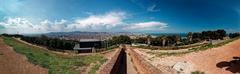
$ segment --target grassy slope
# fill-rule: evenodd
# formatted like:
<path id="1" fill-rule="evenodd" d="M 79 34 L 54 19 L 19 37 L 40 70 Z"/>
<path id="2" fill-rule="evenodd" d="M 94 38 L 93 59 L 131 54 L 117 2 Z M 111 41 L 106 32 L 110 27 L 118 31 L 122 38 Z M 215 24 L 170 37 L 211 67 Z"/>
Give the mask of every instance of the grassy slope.
<path id="1" fill-rule="evenodd" d="M 189 49 L 189 51 L 183 52 L 176 52 L 172 53 L 164 52 L 158 53 L 148 52 L 151 54 L 158 54 L 156 55 L 160 57 L 163 56 L 169 56 L 176 55 L 180 55 L 192 52 L 196 52 L 206 50 L 210 48 L 212 48 L 222 46 L 229 43 L 238 39 L 240 39 L 240 37 L 235 37 L 237 38 L 230 39 L 215 45 L 209 44 L 205 44 L 199 47 L 195 48 Z"/>
<path id="2" fill-rule="evenodd" d="M 45 68 L 49 69 L 49 73 L 52 74 L 78 74 L 83 70 L 79 70 L 79 68 L 90 65 L 90 63 L 95 63 L 99 61 L 101 63 L 106 61 L 106 59 L 102 56 L 100 54 L 88 56 L 68 57 L 51 53 L 48 52 L 39 48 L 38 48 L 24 44 L 15 40 L 15 39 L 7 37 L 3 37 L 5 43 L 13 47 L 16 52 L 25 55 L 28 59 L 28 60 L 34 64 L 39 65 Z M 95 73 L 96 69 L 95 71 L 94 69 L 92 73 Z"/>

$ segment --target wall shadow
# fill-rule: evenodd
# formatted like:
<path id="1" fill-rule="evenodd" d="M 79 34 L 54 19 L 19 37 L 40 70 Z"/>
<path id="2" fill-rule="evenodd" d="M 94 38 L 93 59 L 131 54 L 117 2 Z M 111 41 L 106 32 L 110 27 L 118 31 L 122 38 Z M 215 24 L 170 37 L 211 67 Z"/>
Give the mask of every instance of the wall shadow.
<path id="1" fill-rule="evenodd" d="M 224 70 L 227 70 L 235 74 L 236 73 L 240 73 L 240 57 L 232 57 L 234 58 L 230 61 L 223 61 L 216 64 L 217 67 L 220 68 L 227 68 Z"/>
<path id="2" fill-rule="evenodd" d="M 126 49 L 121 49 L 121 51 L 118 57 L 117 56 L 117 60 L 113 67 L 111 71 L 111 74 L 127 74 L 127 69 L 126 71 L 127 67 L 127 59 L 126 61 L 127 56 L 125 50 Z"/>
<path id="3" fill-rule="evenodd" d="M 127 74 L 127 59 L 126 61 L 127 56 L 125 51 L 124 51 L 121 58 L 120 66 L 119 70 L 119 74 Z"/>

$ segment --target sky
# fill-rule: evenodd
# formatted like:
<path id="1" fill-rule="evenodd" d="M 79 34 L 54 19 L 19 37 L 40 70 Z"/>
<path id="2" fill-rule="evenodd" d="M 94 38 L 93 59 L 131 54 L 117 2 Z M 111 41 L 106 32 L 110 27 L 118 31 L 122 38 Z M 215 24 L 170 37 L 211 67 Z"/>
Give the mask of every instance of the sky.
<path id="1" fill-rule="evenodd" d="M 133 32 L 156 33 L 178 33 L 195 32 L 199 32 L 205 30 L 209 30 L 224 29 L 228 32 L 240 32 L 240 0 L 0 0 L 0 33 L 23 34 L 47 33 L 50 32 L 64 32 L 79 31 L 102 32 Z"/>

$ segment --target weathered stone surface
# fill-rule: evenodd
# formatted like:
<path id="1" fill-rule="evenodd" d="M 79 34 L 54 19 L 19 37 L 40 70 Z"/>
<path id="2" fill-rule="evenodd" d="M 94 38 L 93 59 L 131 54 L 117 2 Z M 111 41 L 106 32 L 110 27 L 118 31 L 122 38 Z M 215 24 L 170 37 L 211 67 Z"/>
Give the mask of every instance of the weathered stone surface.
<path id="1" fill-rule="evenodd" d="M 128 49 L 126 50 L 130 53 L 129 54 L 132 58 L 133 63 L 135 66 L 139 74 L 163 74 L 163 72 L 157 68 L 155 67 L 144 59 L 144 58 L 140 56 L 141 55 L 137 53 L 132 49 Z"/>
<path id="2" fill-rule="evenodd" d="M 178 62 L 173 65 L 173 69 L 174 69 L 179 72 L 184 74 L 189 71 L 189 70 L 191 67 L 191 65 L 185 61 L 183 62 Z"/>

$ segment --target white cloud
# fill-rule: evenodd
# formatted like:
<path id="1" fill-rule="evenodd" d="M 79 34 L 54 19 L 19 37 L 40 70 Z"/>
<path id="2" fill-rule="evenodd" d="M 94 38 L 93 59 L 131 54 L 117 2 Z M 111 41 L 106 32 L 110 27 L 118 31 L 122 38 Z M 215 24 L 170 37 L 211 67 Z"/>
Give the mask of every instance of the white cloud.
<path id="1" fill-rule="evenodd" d="M 103 31 L 110 30 L 115 27 L 123 24 L 123 21 L 125 17 L 125 13 L 123 12 L 110 12 L 103 15 L 92 15 L 86 18 L 78 19 L 76 19 L 72 22 L 68 22 L 67 20 L 63 20 L 57 21 L 59 20 L 54 21 L 54 22 L 47 20 L 42 21 L 36 24 L 34 24 L 30 21 L 25 18 L 6 18 L 5 21 L 0 22 L 0 26 L 2 26 L 6 28 L 0 31 L 7 33 L 39 33 L 54 32 L 71 31 Z"/>
<path id="2" fill-rule="evenodd" d="M 29 21 L 27 19 L 21 18 L 9 18 L 3 22 L 0 22 L 0 26 L 3 26 L 5 29 L 4 28 L 3 32 L 10 33 L 21 33 L 19 32 L 24 33 L 33 32 L 37 32 L 37 28 L 36 30 L 37 26 L 36 28 L 35 25 L 34 25 Z"/>
<path id="3" fill-rule="evenodd" d="M 166 23 L 159 22 L 153 21 L 148 22 L 136 23 L 125 27 L 124 30 L 128 30 L 143 31 L 150 31 L 163 30 L 168 27 L 168 24 Z"/>
<path id="4" fill-rule="evenodd" d="M 93 31 L 110 29 L 117 26 L 118 25 L 124 24 L 123 23 L 123 21 L 125 17 L 125 13 L 123 12 L 109 12 L 111 13 L 107 13 L 103 15 L 92 15 L 86 18 L 82 19 L 76 19 L 73 24 L 70 25 L 69 28 L 73 28 L 73 27 L 78 29 L 87 30 L 91 30 Z"/>
<path id="5" fill-rule="evenodd" d="M 40 22 L 39 27 L 40 29 L 46 32 L 54 32 L 65 31 L 67 26 L 67 21 L 66 20 L 62 20 L 58 21 L 57 20 L 53 22 L 52 22 L 48 20 L 43 20 L 45 21 Z"/>
<path id="6" fill-rule="evenodd" d="M 124 12 L 111 12 L 101 15 L 90 15 L 89 17 L 78 19 L 72 20 L 74 21 L 61 20 L 57 20 L 53 21 L 45 20 L 42 21 L 37 23 L 35 22 L 34 24 L 30 21 L 25 18 L 5 18 L 5 20 L 4 21 L 0 21 L 0 26 L 5 27 L 0 29 L 0 33 L 40 33 L 55 32 L 59 32 L 78 31 L 110 31 L 108 32 L 115 31 L 130 31 L 128 32 L 135 31 L 147 31 L 164 30 L 164 29 L 169 26 L 165 23 L 155 21 L 136 23 L 128 23 L 124 22 L 124 21 L 126 17 Z"/>
<path id="7" fill-rule="evenodd" d="M 2 22 L 0 22 L 0 26 L 2 26 L 5 28 L 0 31 L 3 33 L 42 33 L 51 32 L 64 31 L 64 29 L 66 25 L 65 22 L 66 24 L 66 20 L 57 21 L 53 22 L 46 20 L 43 21 L 38 24 L 34 24 L 25 18 L 8 18 L 6 19 Z"/>
<path id="8" fill-rule="evenodd" d="M 161 10 L 157 9 L 155 4 L 147 8 L 147 11 L 152 12 L 157 12 Z"/>

